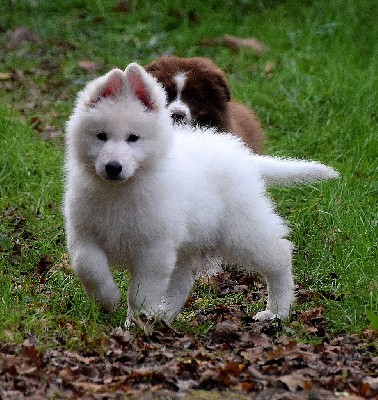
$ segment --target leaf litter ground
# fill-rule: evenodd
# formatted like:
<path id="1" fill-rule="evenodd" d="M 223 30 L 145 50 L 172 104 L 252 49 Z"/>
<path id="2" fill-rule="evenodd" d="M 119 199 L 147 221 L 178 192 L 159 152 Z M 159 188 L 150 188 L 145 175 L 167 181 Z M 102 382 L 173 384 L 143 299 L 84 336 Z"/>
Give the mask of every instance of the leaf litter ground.
<path id="1" fill-rule="evenodd" d="M 98 340 L 82 351 L 71 351 L 64 348 L 42 350 L 37 337 L 30 335 L 21 345 L 9 344 L 0 345 L 0 392 L 2 400 L 55 398 L 64 399 L 217 399 L 294 399 L 324 400 L 341 398 L 356 399 L 378 399 L 378 362 L 375 331 L 366 329 L 361 336 L 346 334 L 330 335 L 327 331 L 327 322 L 322 316 L 321 308 L 306 311 L 292 317 L 301 320 L 309 336 L 318 339 L 308 343 L 300 342 L 289 335 L 279 321 L 256 323 L 244 312 L 236 307 L 218 307 L 212 311 L 197 311 L 198 320 L 212 319 L 214 327 L 206 334 L 194 334 L 177 331 L 158 324 L 151 331 L 135 329 L 127 331 L 119 327 L 114 329 L 110 335 Z M 224 290 L 233 279 L 233 270 L 218 276 L 218 285 Z"/>
<path id="2" fill-rule="evenodd" d="M 217 324 L 214 331 L 206 337 L 180 333 L 161 327 L 148 335 L 134 334 L 117 327 L 109 337 L 100 341 L 97 350 L 74 352 L 62 349 L 47 350 L 44 354 L 39 350 L 37 338 L 31 336 L 21 345 L 0 345 L 1 356 L 0 375 L 1 398 L 5 400 L 30 398 L 93 399 L 151 398 L 156 399 L 201 399 L 200 394 L 209 391 L 217 393 L 218 398 L 230 398 L 234 395 L 244 399 L 333 399 L 344 397 L 351 399 L 378 398 L 378 384 L 377 375 L 378 359 L 373 353 L 373 347 L 368 340 L 362 341 L 355 336 L 343 335 L 327 338 L 316 344 L 300 343 L 284 335 L 273 337 L 266 333 L 271 331 L 272 326 L 268 324 L 248 324 L 241 329 L 235 322 L 226 320 Z"/>

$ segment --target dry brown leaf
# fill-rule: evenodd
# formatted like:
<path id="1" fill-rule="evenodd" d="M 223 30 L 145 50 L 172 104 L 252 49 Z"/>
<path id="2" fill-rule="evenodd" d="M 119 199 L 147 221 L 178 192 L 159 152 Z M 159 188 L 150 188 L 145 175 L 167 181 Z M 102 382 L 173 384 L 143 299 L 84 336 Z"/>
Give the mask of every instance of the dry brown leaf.
<path id="1" fill-rule="evenodd" d="M 235 322 L 228 320 L 220 322 L 216 325 L 215 331 L 213 333 L 213 340 L 221 342 L 224 341 L 234 340 L 236 338 L 240 328 Z"/>
<path id="2" fill-rule="evenodd" d="M 243 48 L 250 48 L 256 52 L 256 53 L 261 54 L 267 51 L 268 51 L 268 47 L 262 42 L 255 38 L 240 38 L 235 36 L 229 35 L 224 35 L 224 40 L 226 44 L 232 48 L 238 49 Z"/>
<path id="3" fill-rule="evenodd" d="M 278 64 L 277 60 L 270 60 L 266 62 L 264 66 L 264 71 L 267 76 L 268 74 L 268 77 L 271 77 Z"/>
<path id="4" fill-rule="evenodd" d="M 262 353 L 262 352 L 261 348 L 255 347 L 257 348 L 250 348 L 246 350 L 242 351 L 240 353 L 243 358 L 253 363 L 261 359 Z"/>
<path id="5" fill-rule="evenodd" d="M 115 5 L 112 9 L 113 12 L 118 13 L 130 13 L 132 9 L 131 4 L 131 2 L 127 0 L 120 0 L 117 5 Z"/>
<path id="6" fill-rule="evenodd" d="M 0 74 L 0 80 L 4 81 L 5 80 L 11 80 L 13 78 L 13 74 L 11 73 L 5 72 L 5 73 L 3 72 L 1 73 Z"/>
<path id="7" fill-rule="evenodd" d="M 32 128 L 41 133 L 44 130 L 42 121 L 39 117 L 35 116 L 31 118 L 30 119 L 30 124 L 31 128 Z"/>
<path id="8" fill-rule="evenodd" d="M 84 390 L 86 392 L 93 393 L 97 393 L 102 392 L 106 390 L 106 386 L 102 384 L 91 383 L 87 382 L 71 382 L 71 386 L 72 385 L 76 388 Z"/>
<path id="9" fill-rule="evenodd" d="M 42 41 L 40 37 L 35 33 L 26 27 L 21 26 L 14 29 L 15 30 L 8 31 L 9 42 L 8 46 L 11 48 L 15 48 L 25 43 L 32 42 L 41 43 Z"/>
<path id="10" fill-rule="evenodd" d="M 51 128 L 49 128 L 45 130 L 43 135 L 43 139 L 46 140 L 46 141 L 55 139 L 61 136 L 63 136 L 63 132 L 57 129 Z"/>
<path id="11" fill-rule="evenodd" d="M 318 307 L 310 309 L 309 309 L 305 311 L 301 312 L 300 317 L 301 322 L 304 323 L 308 323 L 312 321 L 313 319 L 318 318 L 322 316 L 325 310 L 324 307 Z"/>
<path id="12" fill-rule="evenodd" d="M 300 372 L 299 374 L 295 374 L 285 375 L 279 378 L 278 380 L 286 385 L 290 392 L 295 392 L 298 390 L 307 390 L 311 388 L 311 384 Z"/>
<path id="13" fill-rule="evenodd" d="M 75 352 L 72 352 L 66 351 L 65 354 L 67 357 L 75 359 L 77 361 L 86 365 L 90 365 L 91 364 L 98 359 L 96 358 L 98 357 L 84 357 L 79 354 Z"/>
<path id="14" fill-rule="evenodd" d="M 367 398 L 371 398 L 374 396 L 378 396 L 378 378 L 368 377 L 366 377 L 362 383 L 359 391 L 361 395 Z"/>
<path id="15" fill-rule="evenodd" d="M 79 67 L 89 72 L 95 72 L 99 71 L 102 67 L 102 65 L 103 64 L 88 60 L 82 60 L 78 62 Z"/>
<path id="16" fill-rule="evenodd" d="M 213 46 L 224 45 L 225 41 L 224 42 L 224 38 L 214 38 L 204 37 L 200 42 L 201 45 L 208 46 Z"/>
<path id="17" fill-rule="evenodd" d="M 241 38 L 233 35 L 225 34 L 223 37 L 213 38 L 206 37 L 201 40 L 200 44 L 207 46 L 227 46 L 235 50 L 239 50 L 242 48 L 248 48 L 253 50 L 257 54 L 261 54 L 266 52 L 270 49 L 264 43 L 259 40 L 255 38 Z"/>
<path id="18" fill-rule="evenodd" d="M 59 377 L 65 382 L 71 382 L 77 379 L 77 373 L 74 371 L 73 371 L 71 367 L 67 366 L 66 366 L 61 370 L 59 372 Z"/>
<path id="19" fill-rule="evenodd" d="M 374 329 L 368 328 L 367 328 L 363 330 L 362 334 L 367 338 L 372 340 L 378 338 L 378 331 Z"/>

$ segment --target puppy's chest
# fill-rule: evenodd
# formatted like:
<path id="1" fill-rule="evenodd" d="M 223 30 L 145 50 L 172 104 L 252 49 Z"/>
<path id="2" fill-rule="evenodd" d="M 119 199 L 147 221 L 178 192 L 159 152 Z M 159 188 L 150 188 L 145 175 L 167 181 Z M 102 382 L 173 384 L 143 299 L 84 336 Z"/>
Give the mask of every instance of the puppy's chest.
<path id="1" fill-rule="evenodd" d="M 112 264 L 122 265 L 131 259 L 138 248 L 138 243 L 151 240 L 155 230 L 152 223 L 154 219 L 154 214 L 141 204 L 132 204 L 122 197 L 113 197 L 109 196 L 105 201 L 99 199 L 93 198 L 88 201 L 84 218 L 85 229 L 93 235 L 98 243 L 104 250 Z"/>
<path id="2" fill-rule="evenodd" d="M 128 259 L 131 257 L 130 246 L 130 218 L 125 209 L 116 203 L 109 203 L 107 204 L 92 204 L 92 209 L 86 216 L 86 227 L 94 236 L 98 243 L 108 255 L 115 259 L 119 262 L 122 259 Z"/>

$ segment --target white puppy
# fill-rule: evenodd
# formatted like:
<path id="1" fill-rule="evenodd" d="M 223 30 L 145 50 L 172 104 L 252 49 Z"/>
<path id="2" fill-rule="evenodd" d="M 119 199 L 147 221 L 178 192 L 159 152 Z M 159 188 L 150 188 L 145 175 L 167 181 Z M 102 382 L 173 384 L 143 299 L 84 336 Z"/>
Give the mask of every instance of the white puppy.
<path id="1" fill-rule="evenodd" d="M 186 127 L 173 127 L 170 116 L 165 107 L 165 92 L 155 79 L 137 64 L 130 64 L 125 72 L 115 69 L 92 82 L 79 94 L 75 110 L 67 126 L 65 213 L 68 247 L 72 265 L 88 294 L 112 311 L 120 301 L 120 293 L 110 270 L 111 266 L 130 270 L 131 279 L 128 294 L 129 318 L 136 319 L 140 312 L 150 317 L 158 316 L 168 323 L 172 322 L 183 306 L 194 283 L 194 273 L 205 268 L 204 263 L 210 258 L 232 262 L 249 270 L 256 270 L 266 278 L 268 289 L 267 309 L 255 315 L 258 320 L 287 317 L 293 300 L 293 280 L 291 270 L 292 245 L 286 238 L 289 231 L 282 218 L 275 213 L 272 203 L 266 195 L 266 183 L 285 183 L 332 178 L 338 176 L 334 170 L 319 163 L 279 159 L 253 155 L 236 136 Z"/>

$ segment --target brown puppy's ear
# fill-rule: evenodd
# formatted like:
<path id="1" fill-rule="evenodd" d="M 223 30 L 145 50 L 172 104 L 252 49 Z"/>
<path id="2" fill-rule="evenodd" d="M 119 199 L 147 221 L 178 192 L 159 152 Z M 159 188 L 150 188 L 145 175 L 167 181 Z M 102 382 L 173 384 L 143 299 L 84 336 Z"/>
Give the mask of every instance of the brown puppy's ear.
<path id="1" fill-rule="evenodd" d="M 153 61 L 144 67 L 146 71 L 154 76 L 158 73 L 164 75 L 168 74 L 169 76 L 173 72 L 180 72 L 176 70 L 182 62 L 182 60 L 186 60 L 186 59 L 173 56 L 163 56 Z"/>
<path id="2" fill-rule="evenodd" d="M 219 74 L 218 74 L 214 76 L 214 81 L 216 85 L 220 88 L 224 95 L 227 101 L 230 101 L 231 99 L 230 87 L 229 87 L 228 83 L 225 78 L 225 77 Z"/>
<path id="3" fill-rule="evenodd" d="M 225 72 L 220 68 L 211 60 L 207 58 L 203 57 L 195 57 L 188 60 L 195 64 L 198 71 L 202 71 L 204 77 L 206 75 L 211 83 L 218 88 L 218 92 L 222 93 L 224 97 L 227 102 L 231 100 L 231 94 L 229 84 L 228 84 Z"/>
<path id="4" fill-rule="evenodd" d="M 145 66 L 145 70 L 150 73 L 152 73 L 160 70 L 159 66 L 159 62 L 154 61 L 149 64 Z"/>

